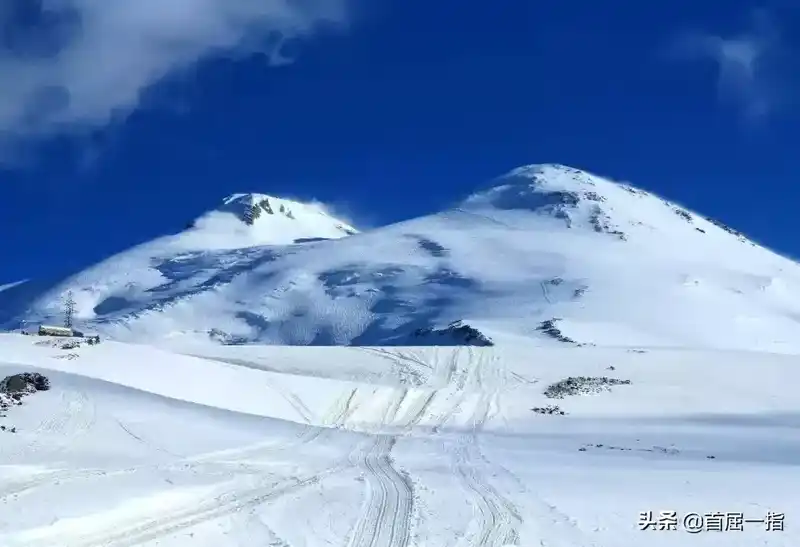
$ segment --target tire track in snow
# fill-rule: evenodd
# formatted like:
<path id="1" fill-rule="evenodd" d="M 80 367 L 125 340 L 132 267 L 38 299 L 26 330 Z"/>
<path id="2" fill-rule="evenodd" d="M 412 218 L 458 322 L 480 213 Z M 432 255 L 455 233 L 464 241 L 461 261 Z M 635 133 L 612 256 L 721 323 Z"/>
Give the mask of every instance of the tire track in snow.
<path id="1" fill-rule="evenodd" d="M 365 347 L 360 349 L 365 352 L 380 357 L 389 361 L 394 366 L 397 377 L 400 381 L 406 384 L 412 384 L 417 386 L 429 383 L 431 373 L 436 368 L 419 357 L 399 351 L 380 348 L 369 348 Z"/>
<path id="2" fill-rule="evenodd" d="M 486 478 L 484 473 L 485 461 L 480 453 L 475 436 L 468 436 L 459 440 L 454 453 L 454 471 L 471 500 L 478 523 L 478 529 L 470 539 L 469 545 L 473 547 L 501 547 L 519 544 L 519 529 L 522 523 L 522 518 L 516 507 L 496 490 Z"/>
<path id="3" fill-rule="evenodd" d="M 81 479 L 106 476 L 113 473 L 99 469 L 76 470 L 78 471 L 64 470 L 43 471 L 23 480 L 5 481 L 0 492 L 0 501 L 13 496 L 24 494 L 37 489 L 43 486 L 51 486 L 54 484 Z M 120 471 L 115 474 L 122 474 L 127 471 Z"/>
<path id="4" fill-rule="evenodd" d="M 65 449 L 78 437 L 86 433 L 94 426 L 96 419 L 96 410 L 95 405 L 86 393 L 82 391 L 71 391 L 63 390 L 59 396 L 59 409 L 40 422 L 32 432 L 34 438 L 28 445 L 28 449 L 33 451 L 56 448 Z"/>
<path id="5" fill-rule="evenodd" d="M 491 465 L 481 452 L 477 437 L 488 419 L 494 414 L 500 414 L 499 403 L 500 392 L 509 380 L 507 372 L 502 361 L 491 353 L 467 347 L 468 357 L 468 383 L 479 390 L 480 395 L 471 418 L 472 431 L 459 439 L 452 453 L 452 469 L 469 498 L 475 514 L 478 528 L 468 540 L 469 547 L 504 547 L 510 545 L 519 545 L 520 538 L 519 531 L 523 520 L 520 512 L 511 501 L 501 494 L 492 484 L 487 475 L 495 475 L 486 471 Z"/>
<path id="6" fill-rule="evenodd" d="M 69 451 L 77 440 L 81 440 L 96 425 L 97 413 L 94 402 L 84 391 L 54 388 L 50 391 L 42 393 L 24 404 L 44 407 L 45 416 L 28 426 L 17 429 L 18 439 L 24 439 L 24 442 L 0 443 L 0 462 L 24 461 L 31 461 L 31 456 L 40 453 L 56 454 Z"/>
<path id="7" fill-rule="evenodd" d="M 437 396 L 437 390 L 418 393 L 409 406 L 399 425 L 408 433 L 412 428 L 418 425 L 427 415 L 429 410 Z"/>
<path id="8" fill-rule="evenodd" d="M 410 540 L 410 531 L 413 503 L 413 492 L 409 481 L 394 468 L 390 458 L 390 453 L 396 439 L 390 436 L 378 436 L 368 451 L 357 450 L 351 456 L 355 463 L 365 474 L 366 494 L 361 514 L 353 530 L 348 547 L 406 547 Z"/>
<path id="9" fill-rule="evenodd" d="M 185 504 L 172 510 L 154 509 L 152 513 L 127 522 L 111 522 L 97 530 L 82 530 L 78 527 L 73 528 L 74 538 L 63 531 L 54 531 L 39 539 L 27 539 L 20 537 L 15 541 L 13 535 L 7 538 L 7 547 L 51 547 L 57 544 L 66 547 L 130 547 L 157 540 L 180 531 L 263 504 L 320 481 L 324 477 L 341 471 L 347 467 L 340 465 L 315 474 L 288 479 L 274 484 L 232 489 L 221 494 L 213 499 Z M 100 515 L 87 518 L 101 518 Z"/>
<path id="10" fill-rule="evenodd" d="M 357 387 L 342 394 L 331 406 L 320 419 L 322 426 L 303 425 L 301 429 L 294 439 L 287 442 L 276 442 L 258 443 L 247 446 L 210 452 L 186 458 L 184 461 L 188 463 L 199 463 L 218 460 L 222 458 L 226 460 L 246 458 L 250 459 L 282 453 L 291 450 L 296 450 L 317 440 L 327 432 L 327 428 L 337 428 L 342 426 L 344 422 L 354 411 L 352 402 L 357 393 Z"/>

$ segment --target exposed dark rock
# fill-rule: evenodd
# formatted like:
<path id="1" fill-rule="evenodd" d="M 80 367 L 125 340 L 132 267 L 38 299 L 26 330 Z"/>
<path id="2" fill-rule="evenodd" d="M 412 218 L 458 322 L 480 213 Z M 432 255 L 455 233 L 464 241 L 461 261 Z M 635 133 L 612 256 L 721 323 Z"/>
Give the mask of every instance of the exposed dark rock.
<path id="1" fill-rule="evenodd" d="M 438 337 L 446 337 L 459 345 L 480 346 L 493 346 L 494 342 L 487 336 L 482 333 L 477 329 L 459 320 L 450 323 L 447 327 L 440 329 L 424 328 L 415 330 L 412 336 L 419 337 L 431 336 L 434 335 Z"/>
<path id="2" fill-rule="evenodd" d="M 693 218 L 691 214 L 689 212 L 677 207 L 674 207 L 673 210 L 676 214 L 688 222 L 693 222 Z"/>
<path id="3" fill-rule="evenodd" d="M 575 207 L 580 201 L 580 197 L 577 193 L 568 191 L 560 191 L 556 192 L 550 192 L 544 195 L 551 199 L 553 204 Z"/>
<path id="4" fill-rule="evenodd" d="M 250 341 L 245 337 L 230 334 L 219 329 L 213 328 L 206 332 L 210 339 L 223 345 L 242 345 L 246 344 Z"/>
<path id="5" fill-rule="evenodd" d="M 551 398 L 562 399 L 568 396 L 599 393 L 610 390 L 611 386 L 620 385 L 627 385 L 631 384 L 631 380 L 624 380 L 606 377 L 589 377 L 581 376 L 579 377 L 570 377 L 550 385 L 545 389 L 544 393 L 546 397 Z"/>
<path id="6" fill-rule="evenodd" d="M 22 405 L 22 398 L 38 391 L 45 391 L 50 389 L 50 383 L 48 378 L 38 373 L 21 373 L 5 377 L 0 383 L 0 417 L 6 417 L 6 412 L 10 407 Z M 0 430 L 9 432 L 16 433 L 16 427 L 9 427 L 2 425 Z"/>
<path id="7" fill-rule="evenodd" d="M 603 233 L 616 236 L 619 240 L 627 240 L 627 235 L 623 232 L 614 228 L 611 224 L 605 212 L 598 206 L 593 212 L 589 220 L 595 232 L 599 233 Z"/>
<path id="8" fill-rule="evenodd" d="M 592 201 L 601 202 L 605 202 L 606 198 L 592 191 L 588 191 L 583 194 L 584 198 Z"/>
<path id="9" fill-rule="evenodd" d="M 586 452 L 588 448 L 597 449 L 602 449 L 614 451 L 625 451 L 648 452 L 652 453 L 656 452 L 668 455 L 676 455 L 680 454 L 680 450 L 670 447 L 666 447 L 654 446 L 650 448 L 641 447 L 635 448 L 611 445 L 607 445 L 600 443 L 594 444 L 590 443 L 584 445 L 578 449 L 579 451 Z"/>
<path id="10" fill-rule="evenodd" d="M 553 318 L 542 322 L 537 328 L 537 330 L 541 331 L 545 334 L 561 342 L 575 344 L 578 342 L 564 335 L 557 326 L 559 319 Z"/>
<path id="11" fill-rule="evenodd" d="M 247 207 L 241 212 L 240 217 L 243 222 L 248 225 L 253 225 L 256 219 L 260 218 L 262 212 L 270 215 L 275 214 L 271 204 L 268 198 L 264 198 L 253 204 Z M 285 216 L 292 218 L 288 211 Z"/>
<path id="12" fill-rule="evenodd" d="M 706 217 L 706 220 L 728 233 L 735 236 L 741 241 L 745 243 L 749 243 L 752 245 L 756 245 L 751 241 L 742 233 L 728 226 L 721 222 L 710 217 Z"/>
<path id="13" fill-rule="evenodd" d="M 630 186 L 626 184 L 619 184 L 620 187 L 627 192 L 633 195 L 640 197 L 645 195 L 645 192 L 634 187 Z"/>
<path id="14" fill-rule="evenodd" d="M 32 393 L 36 391 L 45 391 L 50 389 L 50 383 L 48 378 L 41 374 L 37 373 L 21 373 L 5 377 L 0 383 L 0 393 L 14 394 L 19 393 Z"/>
<path id="15" fill-rule="evenodd" d="M 241 218 L 244 223 L 248 225 L 253 225 L 256 219 L 260 217 L 261 211 L 257 204 L 255 204 L 247 208 L 246 208 L 242 214 Z"/>
<path id="16" fill-rule="evenodd" d="M 558 405 L 550 405 L 543 407 L 535 407 L 531 409 L 538 414 L 551 415 L 564 415 L 567 413 L 561 409 Z"/>
<path id="17" fill-rule="evenodd" d="M 80 347 L 81 345 L 81 341 L 79 340 L 69 340 L 62 343 L 59 347 L 60 349 L 67 350 L 76 349 Z"/>
<path id="18" fill-rule="evenodd" d="M 260 206 L 263 210 L 269 214 L 274 214 L 274 212 L 268 199 L 266 198 L 265 198 L 258 202 L 258 206 Z"/>

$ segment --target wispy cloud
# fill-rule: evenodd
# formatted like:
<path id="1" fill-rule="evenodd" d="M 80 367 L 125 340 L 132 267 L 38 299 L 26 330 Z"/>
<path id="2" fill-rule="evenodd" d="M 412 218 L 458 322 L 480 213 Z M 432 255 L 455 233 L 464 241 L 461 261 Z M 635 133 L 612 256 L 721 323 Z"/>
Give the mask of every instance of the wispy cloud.
<path id="1" fill-rule="evenodd" d="M 772 113 L 784 100 L 782 85 L 782 65 L 787 52 L 775 21 L 766 12 L 758 11 L 752 15 L 750 28 L 744 32 L 729 36 L 700 32 L 686 32 L 677 37 L 670 50 L 678 59 L 714 62 L 717 70 L 717 95 L 724 103 L 738 107 L 746 118 L 753 121 L 762 119 Z"/>
<path id="2" fill-rule="evenodd" d="M 0 0 L 0 147 L 36 138 L 87 128 L 100 127 L 131 112 L 140 102 L 143 92 L 152 85 L 210 55 L 261 52 L 270 63 L 283 63 L 282 48 L 286 41 L 313 33 L 321 23 L 345 23 L 348 0 Z"/>

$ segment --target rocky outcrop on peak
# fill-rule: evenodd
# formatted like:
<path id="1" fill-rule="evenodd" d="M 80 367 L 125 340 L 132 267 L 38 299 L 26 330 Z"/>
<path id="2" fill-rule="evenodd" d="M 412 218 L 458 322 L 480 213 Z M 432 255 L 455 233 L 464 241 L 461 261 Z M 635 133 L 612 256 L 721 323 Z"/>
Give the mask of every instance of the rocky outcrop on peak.
<path id="1" fill-rule="evenodd" d="M 290 209 L 283 204 L 279 205 L 277 213 L 273 208 L 273 206 L 268 197 L 264 197 L 242 210 L 239 216 L 244 223 L 248 225 L 253 225 L 256 220 L 263 214 L 273 215 L 280 214 L 290 219 L 295 219 L 294 215 Z"/>
<path id="2" fill-rule="evenodd" d="M 675 214 L 682 218 L 687 222 L 692 223 L 693 221 L 693 216 L 687 211 L 679 207 L 672 207 L 673 210 Z"/>
<path id="3" fill-rule="evenodd" d="M 607 214 L 598 206 L 594 208 L 594 209 L 590 217 L 590 222 L 595 232 L 612 235 L 623 241 L 627 240 L 627 235 L 623 232 L 615 228 Z"/>
<path id="4" fill-rule="evenodd" d="M 450 323 L 447 327 L 440 329 L 426 328 L 418 329 L 413 333 L 413 337 L 418 338 L 422 338 L 435 337 L 436 345 L 459 345 L 482 346 L 494 346 L 492 339 L 482 333 L 477 329 L 459 320 Z"/>
<path id="5" fill-rule="evenodd" d="M 706 220 L 726 232 L 734 236 L 742 242 L 747 243 L 753 246 L 757 245 L 749 239 L 742 233 L 713 218 L 709 217 L 705 217 Z"/>

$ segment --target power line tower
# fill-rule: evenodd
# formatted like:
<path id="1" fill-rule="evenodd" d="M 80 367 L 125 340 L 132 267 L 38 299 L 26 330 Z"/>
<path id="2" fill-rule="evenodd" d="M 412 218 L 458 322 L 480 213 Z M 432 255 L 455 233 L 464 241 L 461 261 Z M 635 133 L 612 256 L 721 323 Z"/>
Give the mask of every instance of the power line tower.
<path id="1" fill-rule="evenodd" d="M 66 296 L 64 303 L 64 326 L 67 328 L 72 328 L 73 324 L 73 320 L 74 316 L 76 303 L 74 299 L 72 291 L 69 291 Z"/>

